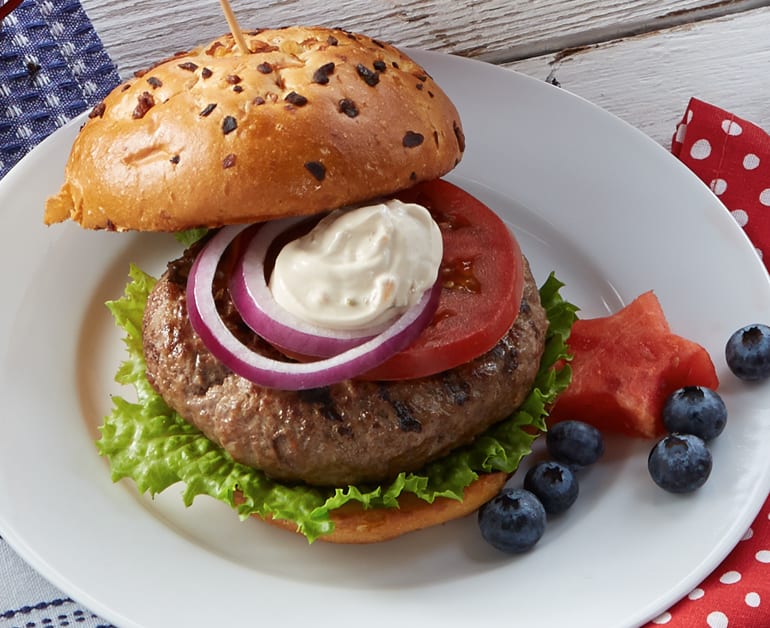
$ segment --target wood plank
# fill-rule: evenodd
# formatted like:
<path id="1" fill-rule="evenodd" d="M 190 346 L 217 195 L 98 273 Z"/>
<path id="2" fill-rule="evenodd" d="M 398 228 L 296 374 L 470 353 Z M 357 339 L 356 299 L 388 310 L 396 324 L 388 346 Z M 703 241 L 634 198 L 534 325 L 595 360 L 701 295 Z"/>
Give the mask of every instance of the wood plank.
<path id="1" fill-rule="evenodd" d="M 349 0 L 337 3 L 326 0 L 307 0 L 301 3 L 278 0 L 232 0 L 232 5 L 244 29 L 298 23 L 345 27 L 405 46 L 436 50 L 498 62 L 525 57 L 671 25 L 767 4 L 769 0 L 636 0 L 632 2 L 618 2 L 611 0 L 425 0 L 405 0 L 373 3 L 366 0 Z M 227 27 L 217 2 L 178 3 L 165 0 L 134 0 L 128 9 L 125 3 L 112 0 L 82 0 L 82 4 L 94 24 L 108 51 L 124 76 L 157 60 L 226 32 Z"/>
<path id="2" fill-rule="evenodd" d="M 561 86 L 612 112 L 668 147 L 674 130 L 691 96 L 710 102 L 770 130 L 770 47 L 766 36 L 770 31 L 770 8 L 766 7 L 730 16 L 644 35 L 556 53 L 509 64 L 505 66 L 541 79 L 557 81 Z"/>

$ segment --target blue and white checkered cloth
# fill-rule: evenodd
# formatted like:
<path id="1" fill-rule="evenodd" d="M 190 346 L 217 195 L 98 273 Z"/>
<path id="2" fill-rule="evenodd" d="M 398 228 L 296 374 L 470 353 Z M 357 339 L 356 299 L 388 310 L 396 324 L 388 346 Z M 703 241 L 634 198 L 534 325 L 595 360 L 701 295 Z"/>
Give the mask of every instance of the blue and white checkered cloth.
<path id="1" fill-rule="evenodd" d="M 2 538 L 0 538 L 0 628 L 56 628 L 60 627 L 81 628 L 111 628 L 110 624 L 73 600 L 42 578 L 18 557 Z"/>
<path id="2" fill-rule="evenodd" d="M 119 81 L 118 73 L 78 0 L 26 0 L 0 23 L 0 179 L 4 176 L 29 150 L 66 122 L 100 101 Z"/>
<path id="3" fill-rule="evenodd" d="M 0 179 L 4 176 L 29 150 L 66 122 L 98 102 L 119 82 L 118 74 L 78 0 L 26 0 L 0 23 Z M 110 625 L 46 581 L 15 554 L 4 539 L 0 538 L 0 628 L 52 628 L 62 626 L 90 628 L 102 628 Z"/>

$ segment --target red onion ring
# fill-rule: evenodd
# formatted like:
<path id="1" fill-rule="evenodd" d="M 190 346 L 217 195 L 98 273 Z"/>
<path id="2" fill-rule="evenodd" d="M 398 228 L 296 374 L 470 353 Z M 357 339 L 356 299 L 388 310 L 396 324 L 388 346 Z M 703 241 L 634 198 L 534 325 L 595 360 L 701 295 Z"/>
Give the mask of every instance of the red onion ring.
<path id="1" fill-rule="evenodd" d="M 426 291 L 418 303 L 409 309 L 382 333 L 358 346 L 333 357 L 313 362 L 299 363 L 277 361 L 254 352 L 239 341 L 227 327 L 217 311 L 212 288 L 219 260 L 234 238 L 247 227 L 241 224 L 223 228 L 206 243 L 193 264 L 186 287 L 187 307 L 191 325 L 212 354 L 235 373 L 261 386 L 289 390 L 298 390 L 326 386 L 353 377 L 371 369 L 410 344 L 433 318 L 441 291 L 441 284 L 437 281 L 432 288 Z"/>
<path id="2" fill-rule="evenodd" d="M 251 329 L 276 347 L 296 354 L 318 357 L 331 357 L 364 343 L 383 332 L 392 325 L 395 319 L 359 330 L 336 330 L 317 326 L 301 319 L 286 310 L 276 302 L 265 278 L 265 260 L 268 249 L 277 237 L 303 220 L 299 217 L 269 222 L 258 227 L 246 247 L 231 279 L 230 290 L 233 301 L 243 320 Z"/>

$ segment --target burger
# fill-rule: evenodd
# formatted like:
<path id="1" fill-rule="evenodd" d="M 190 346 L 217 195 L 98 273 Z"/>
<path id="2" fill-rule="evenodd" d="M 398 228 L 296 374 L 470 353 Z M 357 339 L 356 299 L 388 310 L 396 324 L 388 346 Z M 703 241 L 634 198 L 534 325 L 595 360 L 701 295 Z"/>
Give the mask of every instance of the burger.
<path id="1" fill-rule="evenodd" d="M 453 102 L 420 65 L 393 46 L 357 33 L 318 27 L 290 27 L 226 36 L 137 73 L 93 108 L 72 147 L 60 192 L 46 202 L 45 223 L 73 220 L 89 230 L 173 232 L 186 247 L 157 280 L 133 266 L 124 296 L 107 304 L 125 333 L 128 356 L 116 379 L 137 389 L 135 401 L 116 397 L 96 445 L 110 463 L 113 479 L 132 478 L 140 491 L 154 494 L 182 481 L 185 504 L 204 493 L 229 504 L 244 518 L 252 516 L 317 539 L 350 544 L 381 541 L 469 514 L 498 493 L 544 428 L 546 410 L 569 380 L 569 368 L 551 368 L 566 355 L 564 343 L 574 312 L 558 295 L 560 284 L 552 275 L 539 290 L 512 233 L 491 209 L 442 177 L 459 164 L 466 146 L 461 121 Z"/>

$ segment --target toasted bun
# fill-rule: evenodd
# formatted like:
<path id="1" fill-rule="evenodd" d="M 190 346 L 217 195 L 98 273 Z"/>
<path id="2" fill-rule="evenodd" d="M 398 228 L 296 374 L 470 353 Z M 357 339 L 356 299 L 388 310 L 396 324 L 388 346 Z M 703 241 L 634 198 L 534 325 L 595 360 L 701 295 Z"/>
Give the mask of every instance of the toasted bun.
<path id="1" fill-rule="evenodd" d="M 393 193 L 419 181 L 437 178 L 452 169 L 461 158 L 465 143 L 458 113 L 448 97 L 418 64 L 392 46 L 347 31 L 313 27 L 292 27 L 245 34 L 251 54 L 242 54 L 230 35 L 163 62 L 112 91 L 91 113 L 72 147 L 61 191 L 46 203 L 45 222 L 50 224 L 70 219 L 93 229 L 170 231 L 260 221 L 288 215 L 311 214 Z"/>
<path id="2" fill-rule="evenodd" d="M 428 503 L 407 492 L 399 498 L 399 508 L 377 508 L 365 510 L 360 505 L 351 503 L 331 512 L 331 518 L 335 525 L 333 532 L 318 539 L 322 541 L 341 544 L 362 544 L 386 541 L 410 532 L 438 525 L 464 516 L 473 512 L 500 492 L 508 478 L 507 474 L 500 472 L 482 475 L 466 488 L 462 501 L 446 498 L 438 498 L 432 503 Z M 290 521 L 267 518 L 266 522 L 296 533 L 296 525 Z"/>

